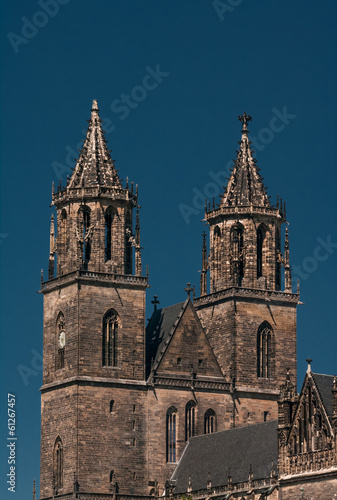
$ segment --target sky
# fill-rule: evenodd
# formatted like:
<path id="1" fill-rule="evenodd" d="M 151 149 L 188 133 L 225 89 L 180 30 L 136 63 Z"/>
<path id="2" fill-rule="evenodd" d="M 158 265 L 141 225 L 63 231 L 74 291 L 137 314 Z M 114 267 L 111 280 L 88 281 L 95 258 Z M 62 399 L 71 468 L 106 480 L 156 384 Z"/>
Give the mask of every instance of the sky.
<path id="1" fill-rule="evenodd" d="M 26 500 L 31 494 L 33 477 L 39 480 L 40 413 L 40 388 L 42 384 L 42 296 L 38 294 L 41 269 L 48 270 L 51 184 L 66 180 L 87 126 L 92 100 L 97 99 L 113 158 L 122 178 L 138 182 L 144 267 L 149 264 L 148 318 L 152 311 L 151 298 L 157 294 L 161 308 L 184 300 L 186 283 L 195 284 L 198 292 L 201 263 L 201 236 L 204 229 L 204 198 L 221 195 L 240 136 L 241 125 L 236 118 L 245 111 L 251 115 L 250 136 L 268 193 L 275 204 L 277 193 L 286 201 L 294 281 L 300 279 L 302 305 L 298 306 L 298 380 L 303 381 L 308 356 L 313 359 L 313 372 L 336 374 L 336 292 L 337 266 L 335 127 L 336 123 L 336 28 L 337 6 L 335 1 L 280 0 L 125 0 L 121 1 L 61 0 L 16 0 L 1 3 L 1 205 L 0 214 L 1 330 L 1 391 L 0 496 L 4 499 Z M 7 394 L 14 394 L 16 402 L 16 494 L 7 490 L 8 459 Z"/>

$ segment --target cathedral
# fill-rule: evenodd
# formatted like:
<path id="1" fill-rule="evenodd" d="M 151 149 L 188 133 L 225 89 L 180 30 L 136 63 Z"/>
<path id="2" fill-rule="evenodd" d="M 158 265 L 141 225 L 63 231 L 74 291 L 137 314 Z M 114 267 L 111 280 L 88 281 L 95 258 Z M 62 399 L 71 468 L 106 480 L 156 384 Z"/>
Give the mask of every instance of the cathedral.
<path id="1" fill-rule="evenodd" d="M 56 211 L 56 222 L 51 218 L 48 279 L 41 278 L 41 292 L 44 297 L 43 320 L 43 384 L 41 390 L 41 454 L 40 499 L 148 500 L 154 497 L 206 499 L 337 499 L 337 377 L 312 373 L 309 361 L 301 393 L 296 392 L 296 318 L 300 289 L 293 293 L 285 203 L 278 199 L 275 205 L 271 203 L 251 149 L 248 127 L 251 117 L 245 113 L 241 117 L 241 140 L 231 175 L 218 205 L 205 203 L 205 220 L 209 226 L 209 238 L 204 232 L 201 249 L 200 295 L 187 283 L 185 301 L 162 309 L 154 295 L 152 315 L 146 326 L 145 300 L 149 277 L 142 269 L 138 188 L 128 181 L 123 185 L 110 155 L 102 128 L 97 101 L 94 99 L 85 141 L 72 174 L 65 184 L 52 189 L 52 204 Z"/>

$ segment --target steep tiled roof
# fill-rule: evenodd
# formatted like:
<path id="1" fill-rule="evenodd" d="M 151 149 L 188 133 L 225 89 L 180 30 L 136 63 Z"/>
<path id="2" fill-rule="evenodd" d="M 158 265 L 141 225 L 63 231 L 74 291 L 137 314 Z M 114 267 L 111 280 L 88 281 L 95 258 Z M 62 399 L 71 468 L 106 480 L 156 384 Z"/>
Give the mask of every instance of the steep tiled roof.
<path id="1" fill-rule="evenodd" d="M 312 373 L 313 378 L 322 400 L 324 406 L 327 413 L 329 417 L 332 417 L 332 389 L 333 381 L 334 377 L 330 375 L 327 375 Z"/>
<path id="2" fill-rule="evenodd" d="M 85 141 L 69 183 L 69 188 L 87 187 L 99 185 L 105 187 L 121 187 L 121 183 L 110 155 L 105 137 L 101 124 L 97 102 L 95 99 L 92 105 L 91 116 Z"/>
<path id="3" fill-rule="evenodd" d="M 225 207 L 234 206 L 249 206 L 270 207 L 270 202 L 252 152 L 248 136 L 248 132 L 247 122 L 252 118 L 245 114 L 238 119 L 243 122 L 242 135 L 240 145 L 236 160 L 228 182 L 226 190 L 221 200 L 220 205 Z"/>
<path id="4" fill-rule="evenodd" d="M 182 493 L 187 491 L 188 482 L 190 477 L 193 490 L 205 489 L 209 477 L 213 487 L 221 486 L 227 484 L 229 468 L 233 483 L 248 481 L 250 466 L 251 465 L 254 479 L 260 479 L 270 477 L 272 466 L 277 467 L 278 454 L 277 435 L 277 421 L 267 422 L 191 438 L 171 479 L 176 479 L 176 487 L 173 493 Z"/>
<path id="5" fill-rule="evenodd" d="M 161 309 L 155 310 L 146 328 L 146 349 L 147 367 L 149 368 L 152 359 L 155 364 L 158 359 L 174 326 L 187 304 L 187 301 L 186 301 Z"/>

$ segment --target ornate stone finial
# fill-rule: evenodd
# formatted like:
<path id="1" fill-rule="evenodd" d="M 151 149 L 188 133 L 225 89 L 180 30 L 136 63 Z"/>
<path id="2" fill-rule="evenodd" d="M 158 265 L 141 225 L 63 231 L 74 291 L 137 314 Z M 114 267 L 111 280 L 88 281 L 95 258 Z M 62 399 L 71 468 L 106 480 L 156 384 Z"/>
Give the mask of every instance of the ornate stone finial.
<path id="1" fill-rule="evenodd" d="M 159 296 L 155 295 L 154 294 L 153 299 L 151 302 L 154 306 L 154 311 L 158 310 L 157 309 L 157 304 L 160 304 L 160 300 L 159 302 L 158 297 Z"/>
<path id="2" fill-rule="evenodd" d="M 242 133 L 247 133 L 249 132 L 248 128 L 247 123 L 252 120 L 252 118 L 251 116 L 246 114 L 246 112 L 244 112 L 243 115 L 239 116 L 238 117 L 239 121 L 241 121 L 242 125 Z"/>
<path id="3" fill-rule="evenodd" d="M 44 280 L 43 275 L 43 269 L 41 269 L 41 283 L 43 283 L 43 278 Z"/>
<path id="4" fill-rule="evenodd" d="M 313 360 L 311 358 L 307 358 L 306 361 L 308 364 L 307 372 L 311 372 L 311 364 Z"/>
<path id="5" fill-rule="evenodd" d="M 33 496 L 33 500 L 36 500 L 36 488 L 35 483 L 36 485 L 35 480 L 35 479 L 34 477 L 33 484 L 33 492 L 32 490 Z"/>
<path id="6" fill-rule="evenodd" d="M 190 295 L 193 290 L 192 286 L 191 288 L 191 283 L 187 283 L 186 286 L 186 288 L 184 289 L 187 294 L 188 294 L 188 298 L 190 298 Z"/>
<path id="7" fill-rule="evenodd" d="M 98 111 L 98 104 L 96 99 L 94 99 L 92 105 L 92 111 Z"/>

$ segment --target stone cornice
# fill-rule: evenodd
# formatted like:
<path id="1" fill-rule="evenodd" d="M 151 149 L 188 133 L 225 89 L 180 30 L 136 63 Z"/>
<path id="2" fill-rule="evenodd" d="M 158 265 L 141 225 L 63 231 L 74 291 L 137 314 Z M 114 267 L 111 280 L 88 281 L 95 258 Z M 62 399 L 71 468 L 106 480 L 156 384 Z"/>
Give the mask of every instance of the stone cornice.
<path id="1" fill-rule="evenodd" d="M 199 297 L 194 299 L 194 305 L 196 309 L 218 302 L 222 302 L 234 298 L 239 298 L 258 300 L 262 302 L 268 301 L 277 302 L 298 304 L 300 299 L 299 294 L 295 294 L 290 292 L 274 291 L 240 287 L 233 287 L 235 286 Z"/>
<path id="2" fill-rule="evenodd" d="M 140 388 L 146 388 L 146 381 L 140 380 L 118 379 L 102 377 L 78 376 L 74 376 L 43 385 L 40 389 L 41 392 L 46 392 L 53 389 L 60 388 L 65 386 L 74 385 L 104 385 L 119 386 L 133 388 L 135 387 Z"/>
<path id="3" fill-rule="evenodd" d="M 41 283 L 41 293 L 46 293 L 73 283 L 78 282 L 90 284 L 91 283 L 97 283 L 108 286 L 111 285 L 126 286 L 136 288 L 148 288 L 148 277 L 132 275 L 127 275 L 112 273 L 108 273 L 92 271 L 77 270 L 66 274 Z"/>

